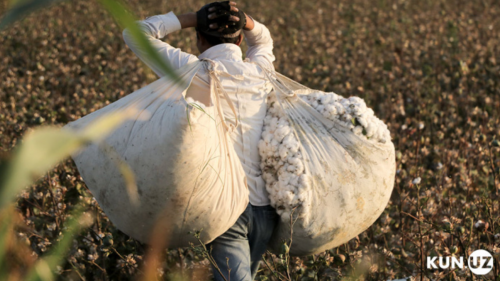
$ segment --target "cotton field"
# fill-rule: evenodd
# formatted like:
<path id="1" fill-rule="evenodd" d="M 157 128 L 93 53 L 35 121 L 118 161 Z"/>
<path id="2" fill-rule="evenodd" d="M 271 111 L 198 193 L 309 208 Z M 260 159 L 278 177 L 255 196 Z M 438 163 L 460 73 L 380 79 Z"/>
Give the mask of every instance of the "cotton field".
<path id="1" fill-rule="evenodd" d="M 495 0 L 473 1 L 448 0 L 422 1 L 385 0 L 253 1 L 239 1 L 239 7 L 270 28 L 274 41 L 275 67 L 277 71 L 318 92 L 302 99 L 321 116 L 351 130 L 360 138 L 375 144 L 393 142 L 396 150 L 396 175 L 393 192 L 388 205 L 375 223 L 365 231 L 344 244 L 319 254 L 298 258 L 287 256 L 288 246 L 282 244 L 280 253 L 267 255 L 256 280 L 396 280 L 410 277 L 416 280 L 496 280 L 500 275 L 500 100 L 500 2 Z M 0 31 L 0 170 L 27 132 L 42 125 L 62 126 L 100 108 L 156 80 L 156 76 L 126 47 L 121 37 L 122 30 L 97 1 L 61 1 Z M 203 248 L 197 247 L 162 251 L 137 242 L 115 228 L 92 197 L 71 159 L 62 162 L 18 195 L 11 213 L 0 212 L 0 244 L 5 246 L 5 255 L 0 252 L 0 279 L 22 280 L 61 240 L 75 209 L 82 208 L 89 219 L 86 227 L 74 236 L 54 273 L 60 280 L 153 280 L 211 280 L 210 266 Z M 259 147 L 262 158 L 262 173 L 274 204 L 284 220 L 290 211 L 308 200 L 307 190 L 314 188 L 309 183 L 299 145 L 286 118 L 282 118 L 277 101 L 270 98 L 263 139 Z M 466 257 L 477 249 L 484 249 L 491 253 L 495 264 L 489 275 L 479 276 L 466 269 L 427 269 L 426 257 Z M 131 12 L 141 19 L 173 10 L 177 13 L 196 11 L 205 1 L 125 0 Z M 182 31 L 165 39 L 184 51 L 197 54 L 195 33 Z M 2 0 L 0 4 L 0 17 L 7 9 L 10 1 Z M 160 254 L 159 262 L 150 257 Z"/>

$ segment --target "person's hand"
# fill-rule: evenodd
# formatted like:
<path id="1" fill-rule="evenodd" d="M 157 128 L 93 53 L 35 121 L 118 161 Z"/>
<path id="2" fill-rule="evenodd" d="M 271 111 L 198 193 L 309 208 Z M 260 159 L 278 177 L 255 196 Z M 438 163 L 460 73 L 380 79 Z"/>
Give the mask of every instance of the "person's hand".
<path id="1" fill-rule="evenodd" d="M 252 18 L 247 15 L 243 12 L 239 14 L 241 14 L 245 16 L 245 24 L 243 27 L 244 30 L 252 30 L 254 26 L 254 23 Z M 209 14 L 208 17 L 210 19 L 214 19 L 221 16 L 220 13 L 221 12 L 217 13 L 217 9 L 216 7 L 212 7 L 208 9 Z M 240 11 L 237 7 L 237 3 L 233 1 L 229 1 L 230 11 L 237 13 Z M 236 22 L 237 22 L 241 19 L 237 16 L 230 15 L 232 16 L 229 17 L 229 21 Z M 218 28 L 218 24 L 217 23 L 209 24 L 209 28 L 214 29 Z M 230 26 L 226 25 L 225 28 L 229 27 Z"/>
<path id="2" fill-rule="evenodd" d="M 205 33 L 217 36 L 223 36 L 233 34 L 244 28 L 246 24 L 246 14 L 236 7 L 237 4 L 233 1 L 224 1 L 222 2 L 213 2 L 202 7 L 197 13 L 197 29 Z"/>
<path id="3" fill-rule="evenodd" d="M 208 9 L 209 14 L 208 15 L 208 19 L 212 20 L 218 18 L 222 17 L 226 17 L 229 15 L 227 21 L 232 22 L 235 24 L 240 21 L 240 17 L 235 15 L 231 15 L 230 11 L 231 12 L 238 13 L 239 9 L 236 7 L 236 3 L 232 1 L 228 1 L 229 6 L 229 10 L 228 11 L 226 6 L 222 8 L 213 6 Z M 228 28 L 230 23 L 226 24 L 225 26 L 219 27 L 217 23 L 213 23 L 209 25 L 209 28 L 214 29 Z"/>

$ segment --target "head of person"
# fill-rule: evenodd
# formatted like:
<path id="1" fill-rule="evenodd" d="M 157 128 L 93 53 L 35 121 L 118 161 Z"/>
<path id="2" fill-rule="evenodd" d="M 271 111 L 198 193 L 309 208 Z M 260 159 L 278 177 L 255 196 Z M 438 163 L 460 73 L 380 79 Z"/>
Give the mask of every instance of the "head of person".
<path id="1" fill-rule="evenodd" d="M 202 53 L 206 50 L 214 46 L 221 44 L 234 44 L 238 46 L 242 43 L 243 39 L 243 36 L 241 32 L 234 37 L 226 37 L 211 35 L 203 32 L 197 29 L 196 31 L 197 43 L 197 47 L 200 53 Z"/>
<path id="2" fill-rule="evenodd" d="M 234 2 L 225 1 L 223 2 L 214 2 L 206 5 L 197 12 L 197 24 L 196 28 L 197 38 L 197 47 L 201 54 L 206 50 L 214 46 L 221 44 L 234 44 L 239 46 L 243 40 L 242 29 L 246 23 L 246 17 L 244 13 L 236 8 Z"/>

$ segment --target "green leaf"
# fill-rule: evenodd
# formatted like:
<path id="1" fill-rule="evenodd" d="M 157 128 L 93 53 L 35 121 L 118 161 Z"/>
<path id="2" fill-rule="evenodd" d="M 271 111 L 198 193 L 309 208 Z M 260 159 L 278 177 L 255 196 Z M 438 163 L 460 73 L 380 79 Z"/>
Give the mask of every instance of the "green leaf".
<path id="1" fill-rule="evenodd" d="M 13 158 L 7 166 L 2 178 L 0 194 L 0 209 L 11 201 L 18 192 L 42 175 L 53 166 L 76 150 L 84 144 L 82 140 L 69 131 L 64 131 L 54 127 L 48 127 L 31 132 L 25 137 L 22 143 L 18 148 Z"/>
<path id="2" fill-rule="evenodd" d="M 19 0 L 14 2 L 12 6 L 6 13 L 3 17 L 0 22 L 0 30 L 6 29 L 5 28 L 16 21 L 20 20 L 24 17 L 37 10 L 48 6 L 56 2 L 60 2 L 62 0 L 33 0 L 21 1 Z"/>
<path id="3" fill-rule="evenodd" d="M 113 17 L 121 28 L 127 28 L 130 32 L 134 39 L 138 44 L 141 49 L 145 51 L 147 55 L 149 60 L 157 62 L 162 71 L 166 74 L 172 78 L 175 83 L 179 83 L 180 82 L 185 83 L 177 74 L 167 61 L 162 57 L 159 54 L 151 45 L 146 37 L 141 30 L 139 25 L 136 22 L 137 19 L 129 12 L 130 10 L 125 7 L 120 1 L 114 0 L 98 0 Z"/>
<path id="4" fill-rule="evenodd" d="M 102 139 L 120 124 L 133 114 L 133 110 L 125 110 L 127 111 L 116 112 L 108 114 L 96 120 L 78 132 L 67 129 L 62 129 L 54 127 L 47 127 L 35 130 L 25 136 L 22 142 L 15 150 L 13 157 L 4 166 L 0 172 L 0 208 L 2 208 L 7 204 L 13 200 L 17 193 L 61 161 L 66 158 L 91 141 L 98 141 Z"/>

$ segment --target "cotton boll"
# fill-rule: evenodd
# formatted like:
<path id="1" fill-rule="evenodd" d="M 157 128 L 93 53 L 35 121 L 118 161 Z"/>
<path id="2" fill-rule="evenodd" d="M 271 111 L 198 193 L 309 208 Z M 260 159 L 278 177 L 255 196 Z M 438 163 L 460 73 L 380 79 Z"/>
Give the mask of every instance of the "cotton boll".
<path id="1" fill-rule="evenodd" d="M 358 117 L 356 119 L 361 126 L 365 128 L 367 127 L 368 123 L 367 119 L 366 118 Z"/>
<path id="2" fill-rule="evenodd" d="M 272 149 L 271 147 L 268 151 L 267 149 L 267 153 L 265 157 L 270 158 L 268 159 L 272 160 L 273 166 L 276 162 L 276 157 L 278 157 L 274 155 L 277 154 Z M 270 148 L 270 145 L 269 146 Z"/>
<path id="3" fill-rule="evenodd" d="M 290 199 L 290 205 L 289 203 L 290 208 L 293 208 L 299 205 L 300 201 L 298 199 L 297 195 L 294 195 L 293 198 Z"/>
<path id="4" fill-rule="evenodd" d="M 301 161 L 302 161 L 302 159 L 297 157 L 296 154 L 291 154 L 289 153 L 288 157 L 286 159 L 286 163 L 289 165 L 293 165 L 298 162 Z"/>
<path id="5" fill-rule="evenodd" d="M 273 117 L 270 122 L 270 129 L 274 131 L 275 130 L 277 129 L 279 120 L 277 117 Z"/>
<path id="6" fill-rule="evenodd" d="M 266 189 L 269 194 L 270 199 L 271 198 L 275 198 L 274 190 L 275 191 L 274 189 L 273 189 L 271 184 L 266 184 Z"/>
<path id="7" fill-rule="evenodd" d="M 296 188 L 299 184 L 299 176 L 295 175 L 291 175 L 290 179 L 289 184 L 295 186 Z"/>
<path id="8" fill-rule="evenodd" d="M 385 139 L 387 140 L 391 140 L 391 136 L 389 131 L 390 130 L 386 129 L 385 134 Z"/>
<path id="9" fill-rule="evenodd" d="M 286 172 L 289 165 L 289 164 L 286 163 L 279 168 L 277 173 L 279 178 L 281 178 L 285 176 L 285 172 Z"/>
<path id="10" fill-rule="evenodd" d="M 278 182 L 276 181 L 269 184 L 266 184 L 266 188 L 269 193 L 271 197 L 276 198 L 274 199 L 278 198 L 278 193 L 279 191 L 278 186 Z"/>
<path id="11" fill-rule="evenodd" d="M 273 138 L 270 143 L 271 147 L 271 148 L 273 151 L 277 151 L 278 149 L 278 148 L 280 141 L 279 141 L 274 138 Z"/>
<path id="12" fill-rule="evenodd" d="M 267 169 L 271 169 L 276 170 L 276 166 L 278 162 L 276 157 L 273 157 L 272 155 L 270 156 L 266 156 L 265 159 L 262 159 L 262 162 L 266 164 L 269 168 Z"/>
<path id="13" fill-rule="evenodd" d="M 271 146 L 271 147 L 272 154 L 269 156 L 274 158 L 278 161 L 280 156 L 279 155 L 279 145 L 275 146 Z"/>
<path id="14" fill-rule="evenodd" d="M 285 147 L 289 148 L 293 146 L 293 142 L 297 141 L 294 138 L 293 134 L 288 134 L 287 137 L 286 135 L 282 141 L 282 145 Z"/>
<path id="15" fill-rule="evenodd" d="M 268 149 L 269 151 L 269 143 L 261 139 L 258 144 L 258 147 L 261 157 L 265 157 L 267 154 Z"/>
<path id="16" fill-rule="evenodd" d="M 270 205 L 274 208 L 276 207 L 276 202 L 272 196 L 269 197 L 270 201 Z"/>
<path id="17" fill-rule="evenodd" d="M 354 96 L 353 96 L 349 98 L 349 102 L 355 104 L 357 104 L 364 103 L 364 100 L 358 97 Z"/>
<path id="18" fill-rule="evenodd" d="M 351 122 L 351 121 L 353 117 L 353 116 L 347 113 L 343 115 L 342 119 L 347 122 Z"/>
<path id="19" fill-rule="evenodd" d="M 319 104 L 317 108 L 316 106 L 316 110 L 321 113 L 324 112 L 325 108 L 325 106 L 321 104 L 320 106 Z"/>
<path id="20" fill-rule="evenodd" d="M 281 142 L 285 136 L 291 133 L 291 127 L 287 126 L 284 126 L 277 129 L 274 134 L 274 137 L 277 142 Z"/>
<path id="21" fill-rule="evenodd" d="M 298 141 L 296 140 L 294 135 L 292 134 L 288 134 L 283 140 L 283 145 L 289 150 L 289 154 L 296 154 L 299 149 L 300 145 Z"/>
<path id="22" fill-rule="evenodd" d="M 373 122 L 369 122 L 366 128 L 365 127 L 366 131 L 366 136 L 369 138 L 373 137 L 376 132 L 375 124 Z"/>
<path id="23" fill-rule="evenodd" d="M 279 184 L 278 185 L 278 189 L 277 196 L 278 204 L 282 206 L 284 206 L 288 205 L 286 200 L 287 196 L 287 193 L 289 190 L 287 186 L 283 186 Z"/>
<path id="24" fill-rule="evenodd" d="M 350 106 L 350 101 L 347 99 L 342 99 L 341 98 L 340 103 L 345 109 L 348 109 Z"/>
<path id="25" fill-rule="evenodd" d="M 299 162 L 295 165 L 294 165 L 296 169 L 295 170 L 295 174 L 298 175 L 302 175 L 302 174 L 304 170 L 304 165 L 302 161 Z"/>
<path id="26" fill-rule="evenodd" d="M 311 95 L 302 95 L 301 98 L 309 104 L 316 99 Z"/>
<path id="27" fill-rule="evenodd" d="M 302 155 L 300 151 L 300 149 L 297 153 L 293 154 L 293 157 L 300 158 L 298 159 L 303 159 Z"/>
<path id="28" fill-rule="evenodd" d="M 331 113 L 325 109 L 322 113 L 323 117 L 324 117 L 328 119 L 332 118 L 331 117 Z"/>
<path id="29" fill-rule="evenodd" d="M 329 94 L 327 94 L 323 95 L 320 99 L 322 104 L 326 105 L 332 102 L 333 98 L 333 96 Z"/>
<path id="30" fill-rule="evenodd" d="M 298 195 L 296 195 L 299 201 L 304 202 L 306 200 L 307 196 L 307 192 L 303 189 L 302 189 L 296 194 Z"/>
<path id="31" fill-rule="evenodd" d="M 291 143 L 289 146 L 289 155 L 292 154 L 297 154 L 297 153 L 299 150 L 300 149 L 299 144 L 298 142 L 294 142 L 296 143 Z"/>
<path id="32" fill-rule="evenodd" d="M 278 109 L 276 107 L 272 107 L 268 109 L 269 113 L 270 113 L 274 116 L 278 115 Z"/>
<path id="33" fill-rule="evenodd" d="M 289 190 L 289 191 L 286 192 L 285 199 L 287 202 L 291 202 L 294 198 L 295 196 L 295 192 Z"/>
<path id="34" fill-rule="evenodd" d="M 276 180 L 276 179 L 273 173 L 264 172 L 262 176 L 265 182 L 272 182 Z"/>
<path id="35" fill-rule="evenodd" d="M 283 116 L 284 114 L 283 109 L 282 111 L 280 104 L 279 106 L 278 102 L 275 102 L 275 106 L 271 108 L 269 108 L 269 111 L 273 116 L 278 117 Z"/>
<path id="36" fill-rule="evenodd" d="M 278 183 L 278 187 L 280 191 L 286 191 L 290 189 L 289 184 L 290 177 L 280 177 Z"/>
<path id="37" fill-rule="evenodd" d="M 289 126 L 288 119 L 284 116 L 280 116 L 278 119 L 278 127 L 285 126 Z"/>
<path id="38" fill-rule="evenodd" d="M 351 111 L 350 109 L 352 115 L 359 116 L 361 116 L 366 110 L 366 105 L 363 103 L 351 103 L 350 106 Z"/>
<path id="39" fill-rule="evenodd" d="M 376 122 L 372 122 L 371 125 L 372 130 L 371 134 L 372 132 L 372 137 L 376 140 L 378 139 L 376 138 L 378 134 L 379 130 L 378 124 Z"/>
<path id="40" fill-rule="evenodd" d="M 267 133 L 263 135 L 263 139 L 267 144 L 271 143 L 272 140 L 274 136 L 272 135 L 274 134 Z"/>
<path id="41" fill-rule="evenodd" d="M 299 187 L 304 190 L 308 190 L 309 188 L 309 181 L 306 174 L 302 174 L 299 178 Z"/>
<path id="42" fill-rule="evenodd" d="M 337 112 L 337 115 L 341 115 L 345 113 L 345 109 L 343 105 L 337 102 L 336 101 L 333 105 L 335 108 Z"/>
<path id="43" fill-rule="evenodd" d="M 336 94 L 332 92 L 327 94 L 332 96 L 332 101 L 329 103 L 333 103 L 338 102 L 343 98 L 341 96 Z"/>
<path id="44" fill-rule="evenodd" d="M 262 156 L 266 154 L 263 152 L 267 151 L 267 147 L 266 149 L 267 144 L 262 138 L 261 140 L 259 140 L 258 144 L 259 154 Z"/>
<path id="45" fill-rule="evenodd" d="M 297 166 L 293 165 L 288 165 L 287 170 L 288 172 L 292 173 L 296 173 L 297 169 Z"/>
<path id="46" fill-rule="evenodd" d="M 356 126 L 353 131 L 356 135 L 362 135 L 363 129 L 364 128 L 360 126 Z"/>
<path id="47" fill-rule="evenodd" d="M 289 211 L 284 211 L 280 216 L 283 221 L 283 222 L 287 223 L 285 222 L 290 222 L 290 216 L 291 212 Z"/>
<path id="48" fill-rule="evenodd" d="M 281 145 L 279 149 L 279 153 L 280 157 L 282 160 L 286 160 L 287 157 L 289 153 L 289 149 L 286 146 L 282 145 Z"/>
<path id="49" fill-rule="evenodd" d="M 268 126 L 273 118 L 275 118 L 271 115 L 266 115 L 264 119 L 264 125 Z"/>
<path id="50" fill-rule="evenodd" d="M 381 133 L 380 130 L 381 128 L 377 125 L 379 125 L 378 122 L 373 122 L 374 126 L 374 132 L 373 134 L 375 138 L 376 136 L 375 140 L 379 139 L 377 138 L 380 134 Z"/>
<path id="51" fill-rule="evenodd" d="M 282 143 L 284 144 L 282 145 L 288 146 L 288 144 L 292 142 L 293 140 L 294 142 L 294 138 L 292 134 L 291 134 L 289 135 L 288 135 L 284 138 Z"/>
<path id="52" fill-rule="evenodd" d="M 315 101 L 311 102 L 311 106 L 314 108 L 318 107 L 319 104 L 317 100 L 313 100 Z"/>
<path id="53" fill-rule="evenodd" d="M 356 108 L 358 108 L 359 114 L 360 114 L 366 111 L 367 109 L 366 103 L 362 100 L 362 101 L 356 104 Z"/>
<path id="54" fill-rule="evenodd" d="M 294 165 L 301 161 L 301 160 L 294 155 L 289 155 L 291 156 L 287 158 L 287 163 L 291 164 L 289 165 Z"/>
<path id="55" fill-rule="evenodd" d="M 367 108 L 367 109 L 363 114 L 363 116 L 367 117 L 365 118 L 370 118 L 374 116 L 374 112 L 371 108 Z"/>
<path id="56" fill-rule="evenodd" d="M 325 111 L 329 112 L 329 113 L 331 117 L 335 117 L 338 114 L 337 109 L 334 104 L 330 104 L 326 106 L 325 107 Z"/>
<path id="57" fill-rule="evenodd" d="M 316 91 L 314 92 L 313 92 L 310 94 L 311 98 L 312 99 L 316 101 L 319 99 L 321 94 L 319 93 L 321 92 Z"/>

